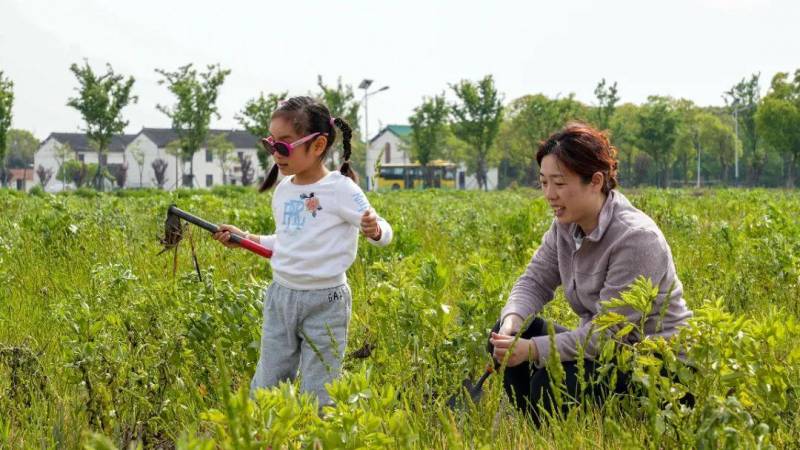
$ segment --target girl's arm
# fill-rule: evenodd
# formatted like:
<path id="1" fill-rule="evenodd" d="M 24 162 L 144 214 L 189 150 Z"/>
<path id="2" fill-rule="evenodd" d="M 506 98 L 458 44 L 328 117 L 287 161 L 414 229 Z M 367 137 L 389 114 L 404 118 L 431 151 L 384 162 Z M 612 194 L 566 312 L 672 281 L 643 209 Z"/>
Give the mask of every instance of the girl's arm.
<path id="1" fill-rule="evenodd" d="M 371 206 L 367 198 L 359 186 L 350 179 L 346 177 L 337 190 L 337 209 L 339 214 L 343 219 L 361 230 L 367 237 L 367 242 L 373 245 L 381 247 L 386 246 L 390 243 L 393 237 L 393 231 L 391 225 L 384 219 L 377 214 Z"/>
<path id="2" fill-rule="evenodd" d="M 274 250 L 274 246 L 276 238 L 276 234 L 266 235 L 259 235 L 247 233 L 247 239 L 251 240 L 265 247 L 270 250 Z"/>

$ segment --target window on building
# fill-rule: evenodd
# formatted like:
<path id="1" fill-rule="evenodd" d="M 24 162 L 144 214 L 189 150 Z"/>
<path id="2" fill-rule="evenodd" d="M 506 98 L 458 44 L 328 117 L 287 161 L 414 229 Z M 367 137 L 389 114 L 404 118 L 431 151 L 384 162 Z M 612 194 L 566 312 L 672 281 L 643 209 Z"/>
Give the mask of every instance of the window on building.
<path id="1" fill-rule="evenodd" d="M 241 161 L 244 157 L 244 153 L 243 151 L 239 151 L 238 153 L 237 151 L 237 156 L 239 161 Z"/>
<path id="2" fill-rule="evenodd" d="M 206 162 L 210 162 L 213 161 L 213 154 L 211 150 L 207 149 L 206 150 Z"/>
<path id="3" fill-rule="evenodd" d="M 80 162 L 85 162 L 85 155 L 83 154 L 78 154 L 78 158 Z"/>
<path id="4" fill-rule="evenodd" d="M 206 186 L 209 187 L 213 186 L 213 175 L 211 174 L 207 174 L 206 177 Z"/>
<path id="5" fill-rule="evenodd" d="M 16 182 L 16 186 L 18 191 L 24 191 L 25 187 L 25 184 L 23 179 L 17 179 Z"/>
<path id="6" fill-rule="evenodd" d="M 390 163 L 391 161 L 391 147 L 390 143 L 387 142 L 384 147 L 384 162 L 386 163 Z"/>

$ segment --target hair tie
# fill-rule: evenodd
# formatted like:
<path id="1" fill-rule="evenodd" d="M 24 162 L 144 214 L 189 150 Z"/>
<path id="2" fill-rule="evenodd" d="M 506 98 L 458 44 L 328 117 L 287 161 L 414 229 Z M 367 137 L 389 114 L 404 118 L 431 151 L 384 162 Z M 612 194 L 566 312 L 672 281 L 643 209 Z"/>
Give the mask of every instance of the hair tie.
<path id="1" fill-rule="evenodd" d="M 329 123 L 331 127 L 334 127 L 335 126 L 335 122 L 336 118 L 335 117 L 331 117 Z"/>

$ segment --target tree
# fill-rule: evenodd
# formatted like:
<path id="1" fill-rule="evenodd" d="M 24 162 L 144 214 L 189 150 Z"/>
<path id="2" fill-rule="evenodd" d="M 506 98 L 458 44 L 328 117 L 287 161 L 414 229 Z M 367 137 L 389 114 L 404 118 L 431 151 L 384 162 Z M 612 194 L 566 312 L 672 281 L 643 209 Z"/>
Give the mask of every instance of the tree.
<path id="1" fill-rule="evenodd" d="M 520 181 L 529 186 L 534 186 L 538 183 L 539 170 L 535 156 L 540 143 L 553 133 L 564 127 L 567 122 L 582 119 L 586 110 L 585 106 L 576 100 L 573 93 L 562 99 L 551 99 L 541 94 L 523 96 L 513 101 L 508 108 L 508 125 L 498 139 L 505 153 L 509 166 L 523 168 Z"/>
<path id="2" fill-rule="evenodd" d="M 770 91 L 759 107 L 755 118 L 757 131 L 764 141 L 783 156 L 785 167 L 785 186 L 792 189 L 795 185 L 797 164 L 800 154 L 800 69 L 795 71 L 793 79 L 789 79 L 789 74 L 784 72 L 777 73 L 772 79 Z"/>
<path id="3" fill-rule="evenodd" d="M 46 187 L 53 174 L 52 169 L 46 168 L 40 164 L 36 171 L 38 177 L 40 181 L 42 188 Z"/>
<path id="4" fill-rule="evenodd" d="M 235 149 L 235 146 L 227 140 L 227 133 L 220 133 L 214 135 L 209 138 L 207 146 L 208 150 L 212 152 L 212 154 L 218 158 L 223 177 L 223 185 L 228 184 L 228 174 L 230 171 L 232 162 L 231 157 Z"/>
<path id="5" fill-rule="evenodd" d="M 288 96 L 288 92 L 283 91 L 276 94 L 271 93 L 264 97 L 263 91 L 258 98 L 248 100 L 243 110 L 235 116 L 236 120 L 250 133 L 258 138 L 269 136 L 269 127 L 271 120 L 272 113 L 276 110 L 280 102 Z M 262 168 L 266 171 L 268 167 L 269 155 L 261 145 L 257 143 L 257 155 Z"/>
<path id="6" fill-rule="evenodd" d="M 137 103 L 138 97 L 131 95 L 134 78 L 130 77 L 126 79 L 121 75 L 115 73 L 110 64 L 106 65 L 107 69 L 105 74 L 96 75 L 86 60 L 82 67 L 72 63 L 70 68 L 80 84 L 77 89 L 79 96 L 68 99 L 67 105 L 74 108 L 80 112 L 85 122 L 85 132 L 89 140 L 95 144 L 98 155 L 99 168 L 96 172 L 94 179 L 96 189 L 103 190 L 103 179 L 106 164 L 104 156 L 108 153 L 108 148 L 114 135 L 122 133 L 128 122 L 122 119 L 122 110 L 130 103 Z"/>
<path id="7" fill-rule="evenodd" d="M 5 162 L 6 158 L 7 145 L 6 136 L 11 125 L 12 115 L 12 110 L 14 98 L 13 88 L 14 84 L 10 79 L 4 77 L 3 72 L 0 70 L 0 184 L 3 188 L 7 186 L 8 178 Z"/>
<path id="8" fill-rule="evenodd" d="M 88 180 L 94 178 L 98 171 L 98 164 L 93 163 L 87 164 L 81 161 L 75 160 L 74 159 L 65 162 L 60 168 L 58 176 L 60 178 L 65 178 L 74 183 L 77 188 L 83 187 Z"/>
<path id="9" fill-rule="evenodd" d="M 131 155 L 138 166 L 138 170 L 140 175 L 139 180 L 139 187 L 142 187 L 143 183 L 143 174 L 145 159 L 145 153 L 138 141 L 131 145 L 131 149 L 130 151 Z"/>
<path id="10" fill-rule="evenodd" d="M 598 105 L 595 110 L 594 119 L 597 127 L 603 130 L 609 129 L 611 121 L 615 111 L 617 102 L 619 101 L 617 86 L 617 82 L 607 86 L 604 77 L 595 88 L 594 93 L 598 101 Z"/>
<path id="11" fill-rule="evenodd" d="M 650 96 L 647 103 L 641 106 L 638 117 L 639 127 L 638 146 L 653 158 L 658 174 L 658 185 L 662 187 L 668 187 L 670 183 L 670 169 L 674 156 L 672 149 L 677 136 L 679 117 L 670 98 L 658 96 Z"/>
<path id="12" fill-rule="evenodd" d="M 636 172 L 636 167 L 643 167 L 643 165 L 636 165 L 636 160 L 637 156 L 641 151 L 637 146 L 637 141 L 639 133 L 639 107 L 631 103 L 626 103 L 616 108 L 610 122 L 610 132 L 612 144 L 618 149 L 619 170 L 620 180 L 623 183 L 627 183 L 634 185 L 646 179 L 646 174 Z"/>
<path id="13" fill-rule="evenodd" d="M 249 155 L 244 156 L 242 152 L 238 156 L 240 165 L 241 175 L 241 182 L 243 186 L 248 186 L 253 183 L 254 179 L 255 170 L 252 166 L 252 161 Z"/>
<path id="14" fill-rule="evenodd" d="M 180 138 L 169 142 L 165 147 L 165 151 L 167 154 L 175 157 L 175 181 L 174 186 L 176 190 L 179 186 L 179 183 L 181 179 L 180 174 L 181 176 L 185 172 L 184 167 L 185 158 L 183 150 L 183 145 Z M 184 175 L 184 181 L 187 179 Z"/>
<path id="15" fill-rule="evenodd" d="M 124 188 L 127 180 L 128 163 L 125 160 L 122 164 L 117 164 L 109 165 L 109 171 L 111 176 L 119 189 Z"/>
<path id="16" fill-rule="evenodd" d="M 433 160 L 441 157 L 442 146 L 446 138 L 447 119 L 449 111 L 443 93 L 441 95 L 423 99 L 423 103 L 414 109 L 414 113 L 408 119 L 412 129 L 410 138 L 411 144 L 411 153 L 414 159 L 422 166 L 424 174 L 424 187 L 432 187 L 432 175 L 428 164 Z"/>
<path id="17" fill-rule="evenodd" d="M 743 145 L 743 162 L 747 168 L 747 174 L 748 184 L 753 185 L 758 184 L 767 160 L 767 155 L 764 148 L 759 145 L 759 137 L 757 132 L 755 118 L 760 100 L 760 87 L 759 83 L 760 73 L 752 74 L 750 79 L 744 78 L 723 95 L 727 104 L 733 109 L 738 110 L 739 136 Z"/>
<path id="18" fill-rule="evenodd" d="M 503 116 L 503 106 L 491 75 L 487 75 L 483 79 L 476 83 L 465 80 L 450 86 L 456 95 L 459 101 L 452 104 L 450 109 L 453 120 L 452 127 L 455 134 L 458 138 L 469 144 L 469 155 L 473 170 L 476 175 L 479 187 L 488 190 L 487 176 L 488 164 L 491 160 L 494 141 L 498 133 Z"/>
<path id="19" fill-rule="evenodd" d="M 351 85 L 343 85 L 341 77 L 337 79 L 337 84 L 334 86 L 329 86 L 324 83 L 321 75 L 318 75 L 318 86 L 321 91 L 318 96 L 319 100 L 327 106 L 332 116 L 342 118 L 349 124 L 353 131 L 353 135 L 351 139 L 351 164 L 355 171 L 360 173 L 363 176 L 365 172 L 366 147 L 361 141 L 358 111 L 361 104 L 355 98 Z M 332 165 L 336 154 L 341 154 L 342 150 L 341 141 L 335 142 L 329 155 L 331 165 Z"/>
<path id="20" fill-rule="evenodd" d="M 157 109 L 169 117 L 172 121 L 172 127 L 178 135 L 181 143 L 181 154 L 190 161 L 190 172 L 189 177 L 184 179 L 184 185 L 194 186 L 193 156 L 204 144 L 208 136 L 211 116 L 221 117 L 218 112 L 216 102 L 220 88 L 231 71 L 221 68 L 219 64 L 207 66 L 207 71 L 198 75 L 197 71 L 192 68 L 192 64 L 186 64 L 173 73 L 160 69 L 155 71 L 164 77 L 158 84 L 167 84 L 169 90 L 177 97 L 177 102 L 172 108 L 157 104 Z"/>
<path id="21" fill-rule="evenodd" d="M 163 189 L 166 182 L 166 170 L 169 164 L 164 160 L 160 158 L 156 158 L 151 164 L 154 172 L 154 181 L 159 189 Z"/>
<path id="22" fill-rule="evenodd" d="M 733 165 L 734 161 L 736 148 L 735 137 L 730 125 L 725 123 L 721 118 L 713 114 L 707 112 L 703 112 L 698 114 L 696 118 L 697 128 L 697 145 L 705 152 L 717 159 L 720 167 L 720 181 L 726 183 L 730 181 L 730 169 Z"/>
<path id="23" fill-rule="evenodd" d="M 11 129 L 7 131 L 6 140 L 6 146 L 7 150 L 6 157 L 6 163 L 9 168 L 26 168 L 32 165 L 34 161 L 34 155 L 38 149 L 39 141 L 33 134 L 26 130 L 16 129 Z"/>
<path id="24" fill-rule="evenodd" d="M 699 150 L 699 137 L 697 117 L 700 111 L 691 100 L 681 99 L 674 102 L 679 119 L 677 133 L 672 150 L 674 154 L 679 176 L 684 186 L 688 186 L 690 173 L 689 166 L 691 161 L 695 160 Z"/>
<path id="25" fill-rule="evenodd" d="M 66 173 L 63 169 L 64 165 L 69 158 L 74 154 L 74 151 L 68 143 L 64 143 L 56 142 L 54 148 L 54 153 L 58 168 L 56 177 L 61 179 L 62 183 L 62 189 L 64 191 L 67 177 Z"/>

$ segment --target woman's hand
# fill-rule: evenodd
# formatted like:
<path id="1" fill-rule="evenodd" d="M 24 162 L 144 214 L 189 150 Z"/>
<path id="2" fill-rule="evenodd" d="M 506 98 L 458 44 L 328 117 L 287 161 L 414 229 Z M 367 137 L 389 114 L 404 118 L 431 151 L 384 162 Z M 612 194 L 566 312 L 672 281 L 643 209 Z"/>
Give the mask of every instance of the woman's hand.
<path id="1" fill-rule="evenodd" d="M 513 335 L 518 333 L 522 325 L 523 321 L 522 317 L 516 314 L 508 314 L 505 318 L 498 331 L 497 334 L 504 335 Z"/>
<path id="2" fill-rule="evenodd" d="M 378 223 L 378 217 L 373 209 L 367 209 L 361 217 L 361 221 L 360 225 L 362 233 L 369 238 L 379 242 L 382 233 L 380 227 Z"/>
<path id="3" fill-rule="evenodd" d="M 217 232 L 213 234 L 213 238 L 221 243 L 225 246 L 229 248 L 237 248 L 241 246 L 236 243 L 230 241 L 231 234 L 237 234 L 243 238 L 247 238 L 246 233 L 240 229 L 231 225 L 221 224 Z"/>
<path id="4" fill-rule="evenodd" d="M 493 356 L 496 361 L 502 363 L 507 353 L 511 352 L 507 361 L 507 367 L 513 367 L 518 365 L 525 361 L 533 361 L 538 360 L 538 351 L 534 343 L 529 339 L 518 339 L 514 336 L 501 334 L 492 332 L 490 341 L 494 348 Z"/>

